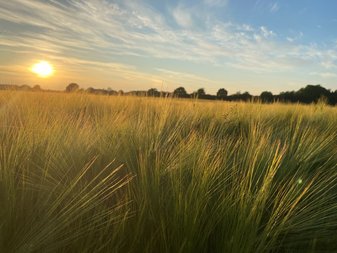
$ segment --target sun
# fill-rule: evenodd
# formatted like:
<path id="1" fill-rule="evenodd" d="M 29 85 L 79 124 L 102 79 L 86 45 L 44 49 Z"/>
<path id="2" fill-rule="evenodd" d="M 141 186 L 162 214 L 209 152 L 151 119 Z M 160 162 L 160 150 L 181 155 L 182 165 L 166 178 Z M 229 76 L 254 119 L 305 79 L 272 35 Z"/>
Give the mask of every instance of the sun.
<path id="1" fill-rule="evenodd" d="M 40 61 L 32 66 L 31 71 L 36 74 L 40 77 L 42 78 L 46 78 L 52 75 L 54 71 L 52 65 L 50 64 L 46 61 Z"/>

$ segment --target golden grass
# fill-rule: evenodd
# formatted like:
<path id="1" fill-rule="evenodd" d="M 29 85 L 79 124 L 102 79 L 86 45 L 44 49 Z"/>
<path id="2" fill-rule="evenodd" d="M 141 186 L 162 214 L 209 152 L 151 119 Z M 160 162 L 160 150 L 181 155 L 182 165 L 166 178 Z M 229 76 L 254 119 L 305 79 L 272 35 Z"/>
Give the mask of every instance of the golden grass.
<path id="1" fill-rule="evenodd" d="M 253 252 L 336 251 L 337 211 L 337 109 L 320 104 L 311 106 L 276 104 L 270 105 L 190 100 L 98 96 L 81 94 L 0 92 L 0 252 Z"/>

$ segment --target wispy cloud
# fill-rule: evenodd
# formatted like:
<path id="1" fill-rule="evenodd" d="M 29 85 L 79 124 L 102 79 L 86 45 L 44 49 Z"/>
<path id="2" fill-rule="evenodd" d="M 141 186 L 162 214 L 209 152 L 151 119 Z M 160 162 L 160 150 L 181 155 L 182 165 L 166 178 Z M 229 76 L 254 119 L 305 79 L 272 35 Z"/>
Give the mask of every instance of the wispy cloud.
<path id="1" fill-rule="evenodd" d="M 182 72 L 171 70 L 169 69 L 157 68 L 156 71 L 159 72 L 160 76 L 165 77 L 165 83 L 167 83 L 172 86 L 174 86 L 172 84 L 176 85 L 181 85 L 190 84 L 186 86 L 185 87 L 187 88 L 188 92 L 192 92 L 197 90 L 198 88 L 203 87 L 205 88 L 204 85 L 210 82 L 210 79 L 197 74 Z M 212 80 L 212 84 L 220 83 L 214 80 Z"/>
<path id="2" fill-rule="evenodd" d="M 179 4 L 176 8 L 173 9 L 172 14 L 176 22 L 182 27 L 187 28 L 192 27 L 193 23 L 193 20 L 192 15 L 187 9 L 187 7 L 185 7 Z"/>
<path id="3" fill-rule="evenodd" d="M 286 39 L 287 41 L 292 43 L 295 42 L 300 39 L 304 36 L 303 32 L 299 32 L 291 36 L 287 36 Z"/>
<path id="4" fill-rule="evenodd" d="M 309 74 L 316 76 L 320 76 L 322 78 L 333 78 L 337 77 L 337 74 L 336 73 L 328 72 L 313 72 Z"/>
<path id="5" fill-rule="evenodd" d="M 214 7 L 214 6 L 217 7 L 222 7 L 227 5 L 229 1 L 230 0 L 203 0 L 206 5 Z"/>
<path id="6" fill-rule="evenodd" d="M 218 83 L 210 77 L 202 77 L 195 71 L 185 72 L 176 68 L 174 63 L 160 67 L 150 63 L 160 61 L 201 63 L 226 69 L 243 70 L 255 73 L 275 73 L 283 71 L 293 71 L 306 65 L 315 65 L 325 69 L 334 69 L 337 65 L 336 51 L 320 45 L 310 45 L 297 44 L 297 36 L 281 36 L 266 25 L 258 27 L 251 24 L 243 24 L 227 22 L 220 20 L 214 16 L 203 16 L 203 6 L 196 5 L 193 9 L 180 4 L 174 6 L 168 10 L 169 15 L 164 15 L 148 5 L 142 4 L 138 1 L 116 1 L 110 2 L 103 0 L 86 1 L 82 0 L 69 0 L 62 2 L 54 0 L 39 1 L 21 0 L 1 1 L 0 8 L 0 22 L 8 22 L 15 28 L 15 32 L 0 33 L 0 47 L 4 48 L 17 54 L 41 56 L 51 58 L 62 64 L 68 64 L 71 71 L 81 73 L 85 70 L 92 69 L 98 73 L 105 71 L 103 75 L 107 81 L 112 76 L 127 80 L 141 79 L 144 84 L 147 80 L 158 85 L 164 79 L 170 80 L 171 84 L 185 81 L 193 88 L 192 84 L 205 82 Z M 203 4 L 210 6 L 225 6 L 228 1 L 212 0 L 203 0 Z M 270 11 L 275 12 L 281 8 L 275 1 L 270 7 Z"/>
<path id="7" fill-rule="evenodd" d="M 280 6 L 279 6 L 278 2 L 273 2 L 275 3 L 271 3 L 270 8 L 270 12 L 274 13 L 279 11 L 280 10 Z"/>
<path id="8" fill-rule="evenodd" d="M 270 37 L 276 36 L 276 35 L 272 30 L 268 30 L 268 28 L 264 26 L 261 26 L 260 28 L 261 34 L 262 34 L 264 38 L 268 39 Z"/>

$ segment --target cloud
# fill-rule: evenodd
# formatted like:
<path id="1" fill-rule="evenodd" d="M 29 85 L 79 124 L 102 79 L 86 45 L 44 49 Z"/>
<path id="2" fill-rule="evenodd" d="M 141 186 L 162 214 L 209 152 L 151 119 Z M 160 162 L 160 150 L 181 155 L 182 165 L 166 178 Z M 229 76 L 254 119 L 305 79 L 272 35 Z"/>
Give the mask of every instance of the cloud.
<path id="1" fill-rule="evenodd" d="M 188 8 L 181 6 L 183 5 L 178 5 L 172 12 L 172 14 L 177 24 L 178 24 L 182 27 L 187 28 L 192 26 L 193 24 L 193 19 L 191 13 L 186 9 Z"/>
<path id="2" fill-rule="evenodd" d="M 156 68 L 156 69 L 160 74 L 160 76 L 166 80 L 164 81 L 173 87 L 176 87 L 184 84 L 185 86 L 188 90 L 190 92 L 194 91 L 206 84 L 213 83 L 211 84 L 216 84 L 220 85 L 220 82 L 215 81 L 197 74 L 183 72 L 160 68 Z"/>
<path id="3" fill-rule="evenodd" d="M 287 41 L 292 43 L 300 39 L 304 36 L 303 32 L 298 32 L 298 33 L 291 36 L 287 36 L 286 39 Z"/>
<path id="4" fill-rule="evenodd" d="M 206 5 L 213 7 L 222 7 L 227 5 L 229 1 L 230 0 L 203 0 Z"/>
<path id="5" fill-rule="evenodd" d="M 287 41 L 292 42 L 294 42 L 296 40 L 292 37 L 286 37 Z"/>
<path id="6" fill-rule="evenodd" d="M 253 10 L 261 13 L 265 13 L 270 12 L 268 13 L 274 14 L 280 10 L 281 8 L 280 4 L 278 2 L 272 1 L 256 0 L 253 6 Z"/>
<path id="7" fill-rule="evenodd" d="M 326 58 L 328 59 L 324 59 L 321 61 L 321 65 L 326 69 L 330 69 L 337 68 L 337 66 L 336 62 L 332 59 Z"/>
<path id="8" fill-rule="evenodd" d="M 267 39 L 267 38 L 272 37 L 277 35 L 271 30 L 267 30 L 269 29 L 264 26 L 261 26 L 260 29 L 260 31 L 263 37 Z"/>
<path id="9" fill-rule="evenodd" d="M 305 45 L 297 42 L 299 35 L 291 34 L 283 38 L 265 25 L 258 27 L 252 25 L 220 21 L 214 16 L 203 17 L 203 7 L 188 8 L 180 4 L 170 9 L 169 15 L 164 15 L 153 8 L 138 1 L 117 1 L 94 0 L 90 1 L 78 0 L 59 1 L 53 0 L 38 1 L 22 0 L 1 1 L 0 22 L 6 20 L 15 28 L 15 32 L 0 33 L 0 47 L 17 55 L 52 58 L 60 64 L 68 64 L 70 73 L 89 73 L 91 68 L 106 80 L 114 77 L 127 80 L 141 80 L 140 83 L 152 82 L 158 84 L 164 79 L 171 83 L 184 82 L 191 87 L 196 83 L 216 82 L 191 71 L 180 70 L 176 65 L 199 64 L 206 64 L 209 68 L 216 67 L 223 71 L 244 70 L 248 73 L 278 73 L 284 71 L 295 72 L 308 66 L 331 70 L 322 72 L 330 72 L 337 67 L 336 50 L 322 45 Z M 225 5 L 227 1 L 204 1 L 205 5 Z M 205 27 L 198 27 L 198 20 Z M 163 66 L 155 66 L 159 61 Z M 171 62 L 166 67 L 165 62 Z"/>
<path id="10" fill-rule="evenodd" d="M 275 2 L 270 5 L 270 9 L 269 9 L 271 13 L 274 13 L 279 11 L 280 9 L 280 7 L 278 3 L 276 2 Z"/>
<path id="11" fill-rule="evenodd" d="M 322 78 L 333 78 L 337 77 L 337 74 L 336 73 L 328 72 L 314 72 L 310 73 L 311 75 L 320 76 Z"/>

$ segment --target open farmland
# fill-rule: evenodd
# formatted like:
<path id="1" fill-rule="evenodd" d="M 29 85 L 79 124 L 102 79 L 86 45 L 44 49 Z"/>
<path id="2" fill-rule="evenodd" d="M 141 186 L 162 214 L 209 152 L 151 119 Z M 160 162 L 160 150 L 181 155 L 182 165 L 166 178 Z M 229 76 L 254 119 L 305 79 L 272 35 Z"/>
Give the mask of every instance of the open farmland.
<path id="1" fill-rule="evenodd" d="M 0 95 L 0 252 L 192 252 L 337 252 L 337 109 L 323 104 L 302 105 L 214 102 L 158 98 L 112 97 L 81 94 L 13 92 L 3 91 Z"/>

